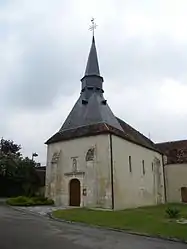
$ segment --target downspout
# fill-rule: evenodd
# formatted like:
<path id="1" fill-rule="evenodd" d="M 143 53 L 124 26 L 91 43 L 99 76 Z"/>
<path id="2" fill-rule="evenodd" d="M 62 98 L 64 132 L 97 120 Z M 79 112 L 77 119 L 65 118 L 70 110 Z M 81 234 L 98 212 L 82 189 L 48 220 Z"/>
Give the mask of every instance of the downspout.
<path id="1" fill-rule="evenodd" d="M 112 134 L 109 134 L 110 151 L 110 157 L 111 163 L 110 161 L 111 167 L 111 194 L 112 206 L 112 210 L 114 210 L 114 185 L 113 170 L 113 153 L 112 138 Z"/>
<path id="2" fill-rule="evenodd" d="M 167 202 L 167 198 L 166 187 L 166 178 L 165 169 L 164 160 L 164 156 L 162 153 L 162 158 L 163 172 L 163 176 L 164 186 L 164 190 L 165 202 Z"/>

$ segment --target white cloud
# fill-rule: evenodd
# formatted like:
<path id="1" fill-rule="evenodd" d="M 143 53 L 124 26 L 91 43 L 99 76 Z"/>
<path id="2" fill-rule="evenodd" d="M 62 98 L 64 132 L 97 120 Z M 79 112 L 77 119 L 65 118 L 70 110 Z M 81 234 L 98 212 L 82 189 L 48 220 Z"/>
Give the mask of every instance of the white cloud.
<path id="1" fill-rule="evenodd" d="M 186 109 L 187 103 L 187 97 L 186 99 L 187 93 L 187 85 L 185 85 L 180 82 L 170 79 L 165 79 L 160 89 L 160 102 L 158 103 L 159 107 L 159 110 L 162 112 L 167 112 L 172 114 L 173 115 L 186 115 L 187 113 L 187 107 Z"/>
<path id="2" fill-rule="evenodd" d="M 110 1 L 72 0 L 46 0 L 34 1 L 22 0 L 0 2 L 0 45 L 1 49 L 0 64 L 0 110 L 3 121 L 0 125 L 1 136 L 12 139 L 22 144 L 24 154 L 30 156 L 34 150 L 40 154 L 39 160 L 45 163 L 45 140 L 59 129 L 65 118 L 79 95 L 80 87 L 80 79 L 83 75 L 90 45 L 91 35 L 88 31 L 89 21 L 92 16 L 96 17 L 98 27 L 96 33 L 96 40 L 100 63 L 100 68 L 105 80 L 104 85 L 105 95 L 114 113 L 147 135 L 151 132 L 151 138 L 158 141 L 186 138 L 186 128 L 187 123 L 186 112 L 187 75 L 186 71 L 187 57 L 187 32 L 186 27 L 187 19 L 186 12 L 187 4 L 186 0 L 144 0 Z"/>

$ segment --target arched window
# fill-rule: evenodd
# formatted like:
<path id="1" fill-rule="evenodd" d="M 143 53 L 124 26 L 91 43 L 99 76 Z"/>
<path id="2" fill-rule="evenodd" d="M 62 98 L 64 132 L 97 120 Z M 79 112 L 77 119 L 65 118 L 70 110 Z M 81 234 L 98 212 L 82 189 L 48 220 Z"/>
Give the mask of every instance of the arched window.
<path id="1" fill-rule="evenodd" d="M 93 161 L 94 159 L 94 152 L 95 152 L 94 148 L 90 148 L 87 152 L 86 157 L 86 161 Z"/>

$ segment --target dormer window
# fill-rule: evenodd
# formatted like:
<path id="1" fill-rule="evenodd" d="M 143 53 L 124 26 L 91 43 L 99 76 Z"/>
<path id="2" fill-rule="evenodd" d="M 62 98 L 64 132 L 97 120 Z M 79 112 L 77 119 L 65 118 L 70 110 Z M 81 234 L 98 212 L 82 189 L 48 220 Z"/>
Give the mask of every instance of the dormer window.
<path id="1" fill-rule="evenodd" d="M 83 105 L 85 105 L 89 102 L 87 100 L 83 99 L 82 102 Z"/>
<path id="2" fill-rule="evenodd" d="M 88 86 L 87 89 L 89 90 L 93 90 L 94 87 L 92 86 Z"/>
<path id="3" fill-rule="evenodd" d="M 102 100 L 102 104 L 105 105 L 106 105 L 107 101 L 108 100 Z"/>

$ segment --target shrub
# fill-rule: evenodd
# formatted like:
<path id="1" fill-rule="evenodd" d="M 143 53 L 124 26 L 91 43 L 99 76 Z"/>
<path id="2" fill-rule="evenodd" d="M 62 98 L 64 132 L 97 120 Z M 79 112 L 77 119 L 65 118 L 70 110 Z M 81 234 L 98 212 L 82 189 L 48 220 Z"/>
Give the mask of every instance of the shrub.
<path id="1" fill-rule="evenodd" d="M 44 202 L 48 200 L 48 198 L 43 196 L 38 196 L 31 198 L 35 201 L 33 202 Z"/>
<path id="2" fill-rule="evenodd" d="M 15 206 L 29 206 L 46 205 L 53 205 L 54 203 L 55 202 L 51 199 L 49 199 L 45 197 L 30 197 L 20 196 L 18 197 L 10 198 L 7 200 L 7 204 Z"/>
<path id="3" fill-rule="evenodd" d="M 169 218 L 174 219 L 179 217 L 180 215 L 180 210 L 174 207 L 169 207 L 166 209 L 166 213 Z"/>
<path id="4" fill-rule="evenodd" d="M 7 200 L 7 204 L 12 205 L 20 206 L 24 206 L 25 204 L 29 202 L 29 198 L 25 196 L 17 196 L 19 197 L 10 198 Z"/>
<path id="5" fill-rule="evenodd" d="M 45 205 L 54 205 L 54 201 L 51 199 L 49 199 L 45 201 Z"/>
<path id="6" fill-rule="evenodd" d="M 38 197 L 34 197 L 32 198 L 36 206 L 37 205 L 53 205 L 54 203 L 55 202 L 51 199 L 46 198 L 48 197 L 39 196 Z"/>

